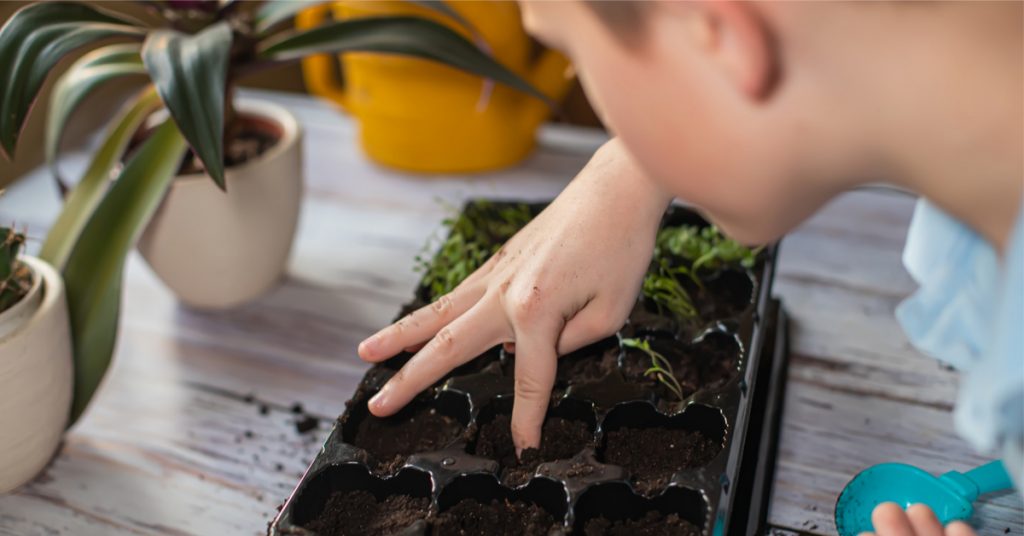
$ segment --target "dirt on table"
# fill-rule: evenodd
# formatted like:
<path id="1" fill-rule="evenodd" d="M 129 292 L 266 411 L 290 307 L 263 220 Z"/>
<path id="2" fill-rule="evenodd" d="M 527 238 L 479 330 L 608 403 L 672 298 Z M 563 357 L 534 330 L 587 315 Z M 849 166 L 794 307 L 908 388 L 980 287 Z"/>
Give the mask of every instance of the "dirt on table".
<path id="1" fill-rule="evenodd" d="M 440 450 L 454 441 L 459 437 L 464 427 L 459 421 L 441 413 L 430 406 L 413 406 L 408 407 L 397 414 L 386 418 L 379 418 L 368 414 L 358 425 L 353 444 L 368 451 L 377 462 L 376 469 L 390 474 L 403 465 L 406 458 L 412 454 Z"/>
<path id="2" fill-rule="evenodd" d="M 303 526 L 321 536 L 344 536 L 385 535 L 395 533 L 406 528 L 418 520 L 426 518 L 430 505 L 430 499 L 399 495 L 388 496 L 384 501 L 380 501 L 370 492 L 359 490 L 345 492 L 335 492 L 330 495 L 320 515 Z"/>
<path id="3" fill-rule="evenodd" d="M 602 461 L 609 464 L 621 465 L 634 477 L 636 489 L 643 493 L 649 493 L 663 488 L 668 482 L 672 474 L 683 469 L 705 465 L 718 454 L 722 446 L 708 438 L 699 431 L 693 430 L 661 428 L 647 428 L 643 429 L 623 428 L 606 433 L 607 442 L 603 452 Z"/>
<path id="4" fill-rule="evenodd" d="M 476 535 L 499 536 L 546 536 L 554 526 L 562 524 L 560 520 L 556 521 L 547 511 L 535 504 L 519 501 L 492 501 L 486 505 L 468 498 L 462 500 L 438 516 L 433 523 L 431 536 L 465 536 Z"/>
<path id="5" fill-rule="evenodd" d="M 475 454 L 498 461 L 502 467 L 502 479 L 507 486 L 515 486 L 526 483 L 533 475 L 540 464 L 557 460 L 571 458 L 582 450 L 592 438 L 592 433 L 586 423 L 582 421 L 551 417 L 546 420 L 542 430 L 542 441 L 539 449 L 527 449 L 523 451 L 521 459 L 517 459 L 511 433 L 511 416 L 506 414 L 499 414 L 491 421 L 481 426 L 476 444 Z"/>
<path id="6" fill-rule="evenodd" d="M 698 536 L 702 533 L 697 526 L 673 513 L 666 516 L 657 510 L 649 512 L 641 519 L 611 521 L 602 517 L 591 519 L 584 526 L 584 536 Z"/>

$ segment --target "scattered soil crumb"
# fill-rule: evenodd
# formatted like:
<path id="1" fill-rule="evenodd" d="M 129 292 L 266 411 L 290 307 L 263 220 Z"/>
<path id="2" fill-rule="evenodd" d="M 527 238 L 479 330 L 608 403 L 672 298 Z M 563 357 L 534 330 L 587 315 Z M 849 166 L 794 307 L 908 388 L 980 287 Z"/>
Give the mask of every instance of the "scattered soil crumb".
<path id="1" fill-rule="evenodd" d="M 297 433 L 301 434 L 305 434 L 313 430 L 318 428 L 319 420 L 315 417 L 308 415 L 296 421 L 295 426 Z"/>

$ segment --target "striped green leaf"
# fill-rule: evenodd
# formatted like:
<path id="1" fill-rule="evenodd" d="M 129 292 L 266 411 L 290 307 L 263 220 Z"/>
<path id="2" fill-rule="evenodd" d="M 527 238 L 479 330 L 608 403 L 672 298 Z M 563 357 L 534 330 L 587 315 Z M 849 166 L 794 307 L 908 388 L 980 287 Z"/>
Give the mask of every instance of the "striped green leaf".
<path id="1" fill-rule="evenodd" d="M 154 88 L 149 87 L 127 105 L 105 132 L 102 144 L 94 155 L 81 179 L 68 196 L 61 212 L 42 245 L 39 256 L 59 270 L 63 270 L 70 254 L 83 229 L 109 187 L 114 171 L 120 163 L 131 138 L 149 114 L 159 107 L 161 102 Z"/>
<path id="2" fill-rule="evenodd" d="M 156 129 L 127 164 L 86 224 L 69 257 L 64 272 L 73 344 L 75 376 L 70 425 L 80 417 L 99 385 L 108 367 L 114 350 L 118 326 L 122 277 L 125 259 L 160 203 L 170 183 L 175 176 L 187 146 L 176 125 L 168 120 Z"/>
<path id="3" fill-rule="evenodd" d="M 106 81 L 125 76 L 146 74 L 140 55 L 141 45 L 136 43 L 125 43 L 105 46 L 94 50 L 85 55 L 73 64 L 59 79 L 51 95 L 46 127 L 45 144 L 46 161 L 55 176 L 59 176 L 57 165 L 57 157 L 62 134 L 68 119 L 75 109 L 90 92 Z"/>
<path id="4" fill-rule="evenodd" d="M 0 82 L 0 148 L 9 156 L 13 155 L 19 135 L 30 109 L 46 78 L 57 62 L 69 53 L 81 47 L 105 38 L 124 36 L 140 39 L 145 35 L 145 29 L 137 26 L 135 22 L 105 13 L 86 5 L 66 2 L 40 2 L 25 7 L 14 14 L 0 29 L 0 73 L 5 73 Z"/>
<path id="5" fill-rule="evenodd" d="M 142 59 L 149 74 L 171 116 L 210 176 L 221 189 L 225 189 L 223 154 L 223 142 L 225 102 L 225 87 L 233 32 L 227 22 L 219 22 L 194 35 L 168 30 L 152 31 L 142 48 Z"/>

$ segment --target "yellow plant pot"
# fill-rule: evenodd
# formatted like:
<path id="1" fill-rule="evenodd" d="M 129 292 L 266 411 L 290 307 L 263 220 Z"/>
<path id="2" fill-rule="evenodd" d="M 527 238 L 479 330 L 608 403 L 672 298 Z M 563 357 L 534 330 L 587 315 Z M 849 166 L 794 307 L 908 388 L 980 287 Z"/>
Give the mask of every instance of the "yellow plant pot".
<path id="1" fill-rule="evenodd" d="M 302 60 L 306 88 L 337 103 L 359 120 L 361 145 L 372 159 L 387 166 L 415 172 L 475 172 L 511 166 L 526 157 L 534 146 L 536 128 L 549 116 L 549 106 L 535 98 L 444 65 L 420 59 L 373 53 L 350 53 L 343 55 L 315 55 Z M 558 53 L 546 49 L 539 57 L 531 58 L 533 44 L 521 26 L 518 7 L 513 1 L 460 1 L 447 4 L 473 26 L 473 34 L 442 15 L 409 2 L 386 0 L 338 1 L 304 11 L 295 19 L 298 28 L 316 27 L 330 14 L 338 20 L 369 16 L 418 15 L 447 25 L 470 39 L 482 44 L 497 60 L 558 102 L 571 86 L 572 76 L 568 61 Z M 344 83 L 337 77 L 340 70 Z"/>

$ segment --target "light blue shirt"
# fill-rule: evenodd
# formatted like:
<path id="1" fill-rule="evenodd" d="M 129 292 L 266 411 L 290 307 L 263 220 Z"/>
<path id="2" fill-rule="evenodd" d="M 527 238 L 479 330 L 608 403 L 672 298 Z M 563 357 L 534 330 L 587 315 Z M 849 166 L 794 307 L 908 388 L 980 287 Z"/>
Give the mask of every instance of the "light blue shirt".
<path id="1" fill-rule="evenodd" d="M 962 373 L 954 417 L 957 432 L 980 450 L 1002 456 L 1019 489 L 1024 485 L 1024 215 L 1019 213 L 1003 259 L 991 244 L 965 225 L 926 201 L 920 201 L 915 209 L 902 261 L 920 288 L 897 308 L 896 315 L 912 343 L 920 350 L 957 368 Z"/>

